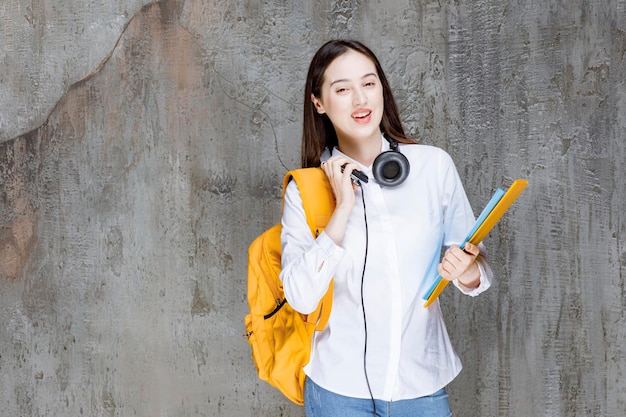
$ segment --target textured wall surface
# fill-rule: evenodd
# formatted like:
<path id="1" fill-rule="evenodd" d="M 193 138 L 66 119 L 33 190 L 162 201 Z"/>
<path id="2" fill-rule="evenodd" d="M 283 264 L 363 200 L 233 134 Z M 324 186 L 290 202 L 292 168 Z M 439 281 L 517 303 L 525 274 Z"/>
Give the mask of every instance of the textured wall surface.
<path id="1" fill-rule="evenodd" d="M 453 157 L 477 213 L 495 188 L 526 177 L 531 184 L 486 240 L 497 282 L 480 298 L 468 299 L 449 289 L 441 296 L 451 336 L 466 368 L 448 388 L 456 416 L 626 416 L 626 168 L 626 2 L 622 0 L 589 0 L 530 2 L 483 0 L 286 2 L 190 0 L 117 0 L 98 7 L 85 0 L 45 1 L 9 0 L 0 5 L 0 320 L 0 403 L 5 416 L 303 416 L 303 411 L 256 377 L 242 322 L 246 309 L 246 246 L 260 231 L 279 220 L 281 176 L 299 163 L 302 88 L 307 66 L 314 51 L 328 38 L 344 36 L 362 39 L 379 55 L 392 84 L 408 131 L 423 142 L 445 148 Z"/>

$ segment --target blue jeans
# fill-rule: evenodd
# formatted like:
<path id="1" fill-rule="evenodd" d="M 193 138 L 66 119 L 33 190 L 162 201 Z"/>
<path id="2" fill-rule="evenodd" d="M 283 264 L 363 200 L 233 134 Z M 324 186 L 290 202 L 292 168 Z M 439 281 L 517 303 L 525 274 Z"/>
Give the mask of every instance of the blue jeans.
<path id="1" fill-rule="evenodd" d="M 304 397 L 304 406 L 307 417 L 374 417 L 374 410 L 372 400 L 348 397 L 336 394 L 322 388 L 307 377 L 305 384 Z M 394 401 L 375 400 L 376 410 L 376 416 L 381 417 L 448 417 L 452 416 L 448 401 L 447 391 L 443 388 L 432 395 L 413 399 Z"/>

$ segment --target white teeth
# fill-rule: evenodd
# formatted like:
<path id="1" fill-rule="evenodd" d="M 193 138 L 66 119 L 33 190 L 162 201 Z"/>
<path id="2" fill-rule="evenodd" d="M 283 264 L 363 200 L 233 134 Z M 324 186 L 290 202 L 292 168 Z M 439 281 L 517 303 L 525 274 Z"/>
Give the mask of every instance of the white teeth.
<path id="1" fill-rule="evenodd" d="M 353 117 L 356 118 L 362 118 L 367 116 L 371 113 L 369 112 L 364 112 L 366 113 L 362 113 L 354 114 Z"/>

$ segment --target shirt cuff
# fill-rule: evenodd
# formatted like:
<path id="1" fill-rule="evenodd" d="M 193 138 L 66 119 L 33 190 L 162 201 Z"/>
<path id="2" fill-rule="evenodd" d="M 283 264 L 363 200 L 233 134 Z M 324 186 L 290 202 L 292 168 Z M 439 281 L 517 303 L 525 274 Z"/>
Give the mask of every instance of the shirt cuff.
<path id="1" fill-rule="evenodd" d="M 456 279 L 453 282 L 456 287 L 464 294 L 474 297 L 480 294 L 489 288 L 491 284 L 491 279 L 490 281 L 489 275 L 486 270 L 482 263 L 477 261 L 477 263 L 480 273 L 480 283 L 478 287 L 473 288 L 469 288 L 465 286 Z"/>

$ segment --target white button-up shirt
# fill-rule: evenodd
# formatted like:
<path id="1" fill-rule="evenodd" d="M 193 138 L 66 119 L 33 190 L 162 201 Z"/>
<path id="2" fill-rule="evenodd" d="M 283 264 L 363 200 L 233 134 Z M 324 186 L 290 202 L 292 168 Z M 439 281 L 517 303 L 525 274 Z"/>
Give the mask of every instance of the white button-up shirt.
<path id="1" fill-rule="evenodd" d="M 295 182 L 291 182 L 286 191 L 282 221 L 282 267 L 281 278 L 287 300 L 295 310 L 305 313 L 312 311 L 328 288 L 330 280 L 334 277 L 334 290 L 332 312 L 325 330 L 314 335 L 310 361 L 304 372 L 321 387 L 341 395 L 360 398 L 370 398 L 364 371 L 364 346 L 367 337 L 367 374 L 374 397 L 388 401 L 414 398 L 432 394 L 448 384 L 461 370 L 461 363 L 451 344 L 445 326 L 438 301 L 424 309 L 423 295 L 436 278 L 442 247 L 461 243 L 473 225 L 475 218 L 452 160 L 446 152 L 436 147 L 414 144 L 400 146 L 400 150 L 410 161 L 410 174 L 404 183 L 394 188 L 382 187 L 374 180 L 371 167 L 359 166 L 370 180 L 357 189 L 356 203 L 350 216 L 341 246 L 336 245 L 324 232 L 314 239 L 307 225 L 300 195 Z M 470 290 L 455 282 L 456 287 L 468 295 L 477 295 L 490 286 L 492 274 L 482 255 L 478 263 L 482 280 L 478 288 Z M 366 319 L 364 323 L 361 299 L 361 290 L 364 261 L 363 297 Z M 388 142 L 381 138 L 381 150 L 389 150 Z M 367 239 L 362 195 L 365 200 Z M 321 160 L 329 158 L 327 151 Z"/>

